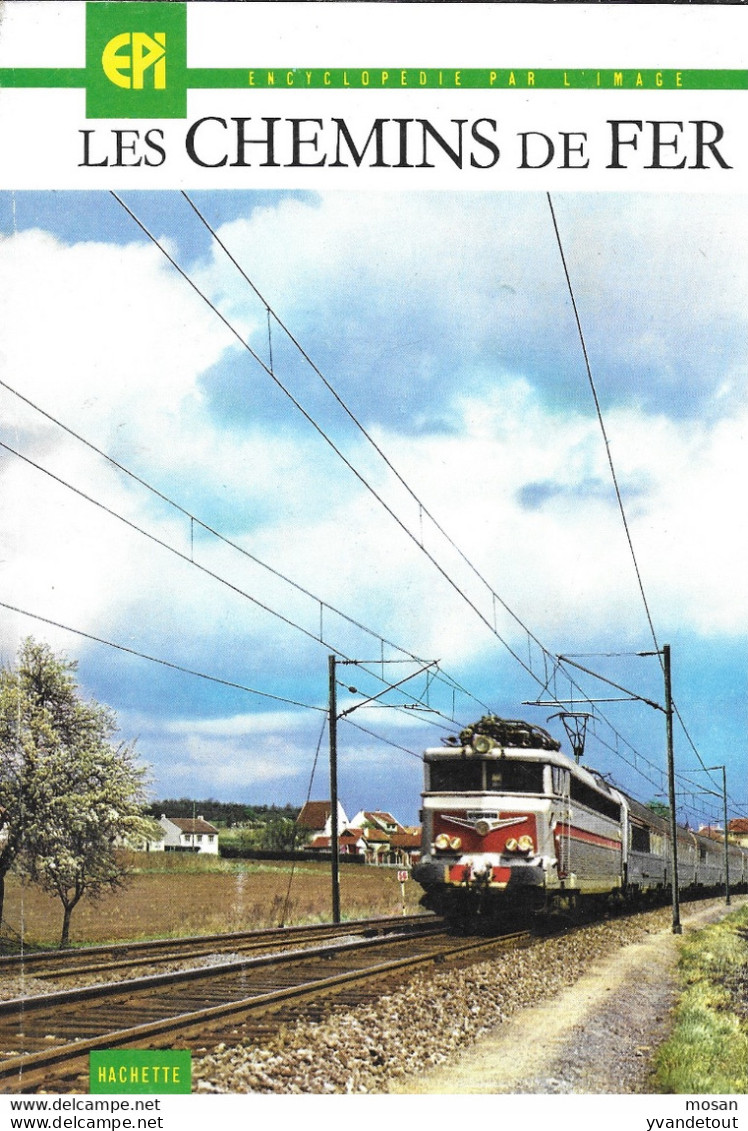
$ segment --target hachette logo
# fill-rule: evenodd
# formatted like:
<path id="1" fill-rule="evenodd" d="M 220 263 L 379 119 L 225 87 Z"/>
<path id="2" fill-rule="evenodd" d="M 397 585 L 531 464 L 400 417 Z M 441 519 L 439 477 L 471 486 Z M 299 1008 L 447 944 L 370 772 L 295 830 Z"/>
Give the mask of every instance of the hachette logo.
<path id="1" fill-rule="evenodd" d="M 187 73 L 186 62 L 187 4 L 183 3 L 126 0 L 122 2 L 87 3 L 86 12 L 86 116 L 90 118 L 168 118 L 187 117 Z"/>

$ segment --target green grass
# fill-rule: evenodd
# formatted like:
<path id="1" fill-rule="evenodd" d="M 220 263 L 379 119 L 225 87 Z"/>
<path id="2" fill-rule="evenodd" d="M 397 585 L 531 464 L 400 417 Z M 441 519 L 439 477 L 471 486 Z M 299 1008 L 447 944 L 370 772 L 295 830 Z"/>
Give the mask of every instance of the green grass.
<path id="1" fill-rule="evenodd" d="M 676 1012 L 674 1029 L 668 1041 L 660 1048 L 655 1061 L 655 1090 L 662 1093 L 693 1094 L 732 1094 L 748 1092 L 748 1001 L 745 997 L 748 979 L 748 909 L 743 909 L 683 940 L 679 967 L 682 993 Z"/>
<path id="2" fill-rule="evenodd" d="M 254 873 L 311 873 L 321 866 L 315 861 L 262 861 L 237 858 L 227 858 L 207 854 L 175 853 L 127 853 L 128 872 L 133 875 L 205 874 L 212 873 L 223 874 Z"/>

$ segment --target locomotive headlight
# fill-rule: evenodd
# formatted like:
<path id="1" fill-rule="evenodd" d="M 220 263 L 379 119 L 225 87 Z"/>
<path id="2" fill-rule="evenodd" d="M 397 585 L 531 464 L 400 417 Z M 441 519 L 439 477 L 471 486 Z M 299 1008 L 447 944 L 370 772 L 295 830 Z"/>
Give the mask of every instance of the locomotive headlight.
<path id="1" fill-rule="evenodd" d="M 450 839 L 446 833 L 439 833 L 434 841 L 434 846 L 437 850 L 444 851 L 450 847 Z"/>
<path id="2" fill-rule="evenodd" d="M 459 851 L 462 846 L 462 839 L 458 836 L 454 836 L 449 839 L 449 846 L 451 850 L 455 852 Z"/>
<path id="3" fill-rule="evenodd" d="M 534 850 L 534 845 L 532 837 L 528 835 L 521 835 L 517 842 L 518 849 L 523 852 L 530 852 Z"/>
<path id="4" fill-rule="evenodd" d="M 514 838 L 509 838 L 506 842 L 505 847 L 506 851 L 511 852 L 517 851 L 518 845 L 518 841 Z"/>

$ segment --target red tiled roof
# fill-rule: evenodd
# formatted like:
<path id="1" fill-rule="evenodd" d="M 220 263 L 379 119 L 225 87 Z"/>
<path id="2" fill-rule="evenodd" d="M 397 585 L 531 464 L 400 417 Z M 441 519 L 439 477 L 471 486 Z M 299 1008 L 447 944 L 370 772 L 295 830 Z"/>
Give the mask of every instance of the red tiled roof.
<path id="1" fill-rule="evenodd" d="M 367 841 L 372 842 L 389 843 L 390 837 L 382 830 L 373 826 L 366 829 L 364 835 Z"/>
<path id="2" fill-rule="evenodd" d="M 308 849 L 318 849 L 329 848 L 331 843 L 331 837 L 319 836 L 311 841 L 306 847 Z"/>
<path id="3" fill-rule="evenodd" d="M 296 822 L 299 828 L 312 829 L 318 829 L 323 828 L 331 814 L 332 808 L 330 801 L 310 801 L 305 803 L 300 812 Z"/>
<path id="4" fill-rule="evenodd" d="M 421 833 L 397 833 L 392 835 L 391 842 L 393 848 L 409 848 L 419 849 L 421 846 Z"/>
<path id="5" fill-rule="evenodd" d="M 203 817 L 191 818 L 187 818 L 167 817 L 168 820 L 179 828 L 181 832 L 189 834 L 210 834 L 217 835 L 219 831 L 216 827 L 205 821 Z"/>

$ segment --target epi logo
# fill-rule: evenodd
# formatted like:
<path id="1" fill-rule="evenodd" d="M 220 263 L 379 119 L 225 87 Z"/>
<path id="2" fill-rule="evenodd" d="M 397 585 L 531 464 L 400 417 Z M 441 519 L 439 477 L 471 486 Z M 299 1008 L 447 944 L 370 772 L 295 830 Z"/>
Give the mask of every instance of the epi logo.
<path id="1" fill-rule="evenodd" d="M 155 90 L 166 90 L 166 32 L 155 32 L 153 36 L 143 32 L 125 32 L 115 36 L 106 44 L 102 56 L 102 64 L 104 72 L 110 81 L 121 88 L 139 90 L 144 89 L 144 77 L 147 71 L 152 69 L 152 85 Z"/>
<path id="2" fill-rule="evenodd" d="M 187 3 L 169 0 L 109 0 L 105 3 L 87 2 L 86 7 L 86 112 L 87 118 L 184 118 L 187 114 Z"/>

